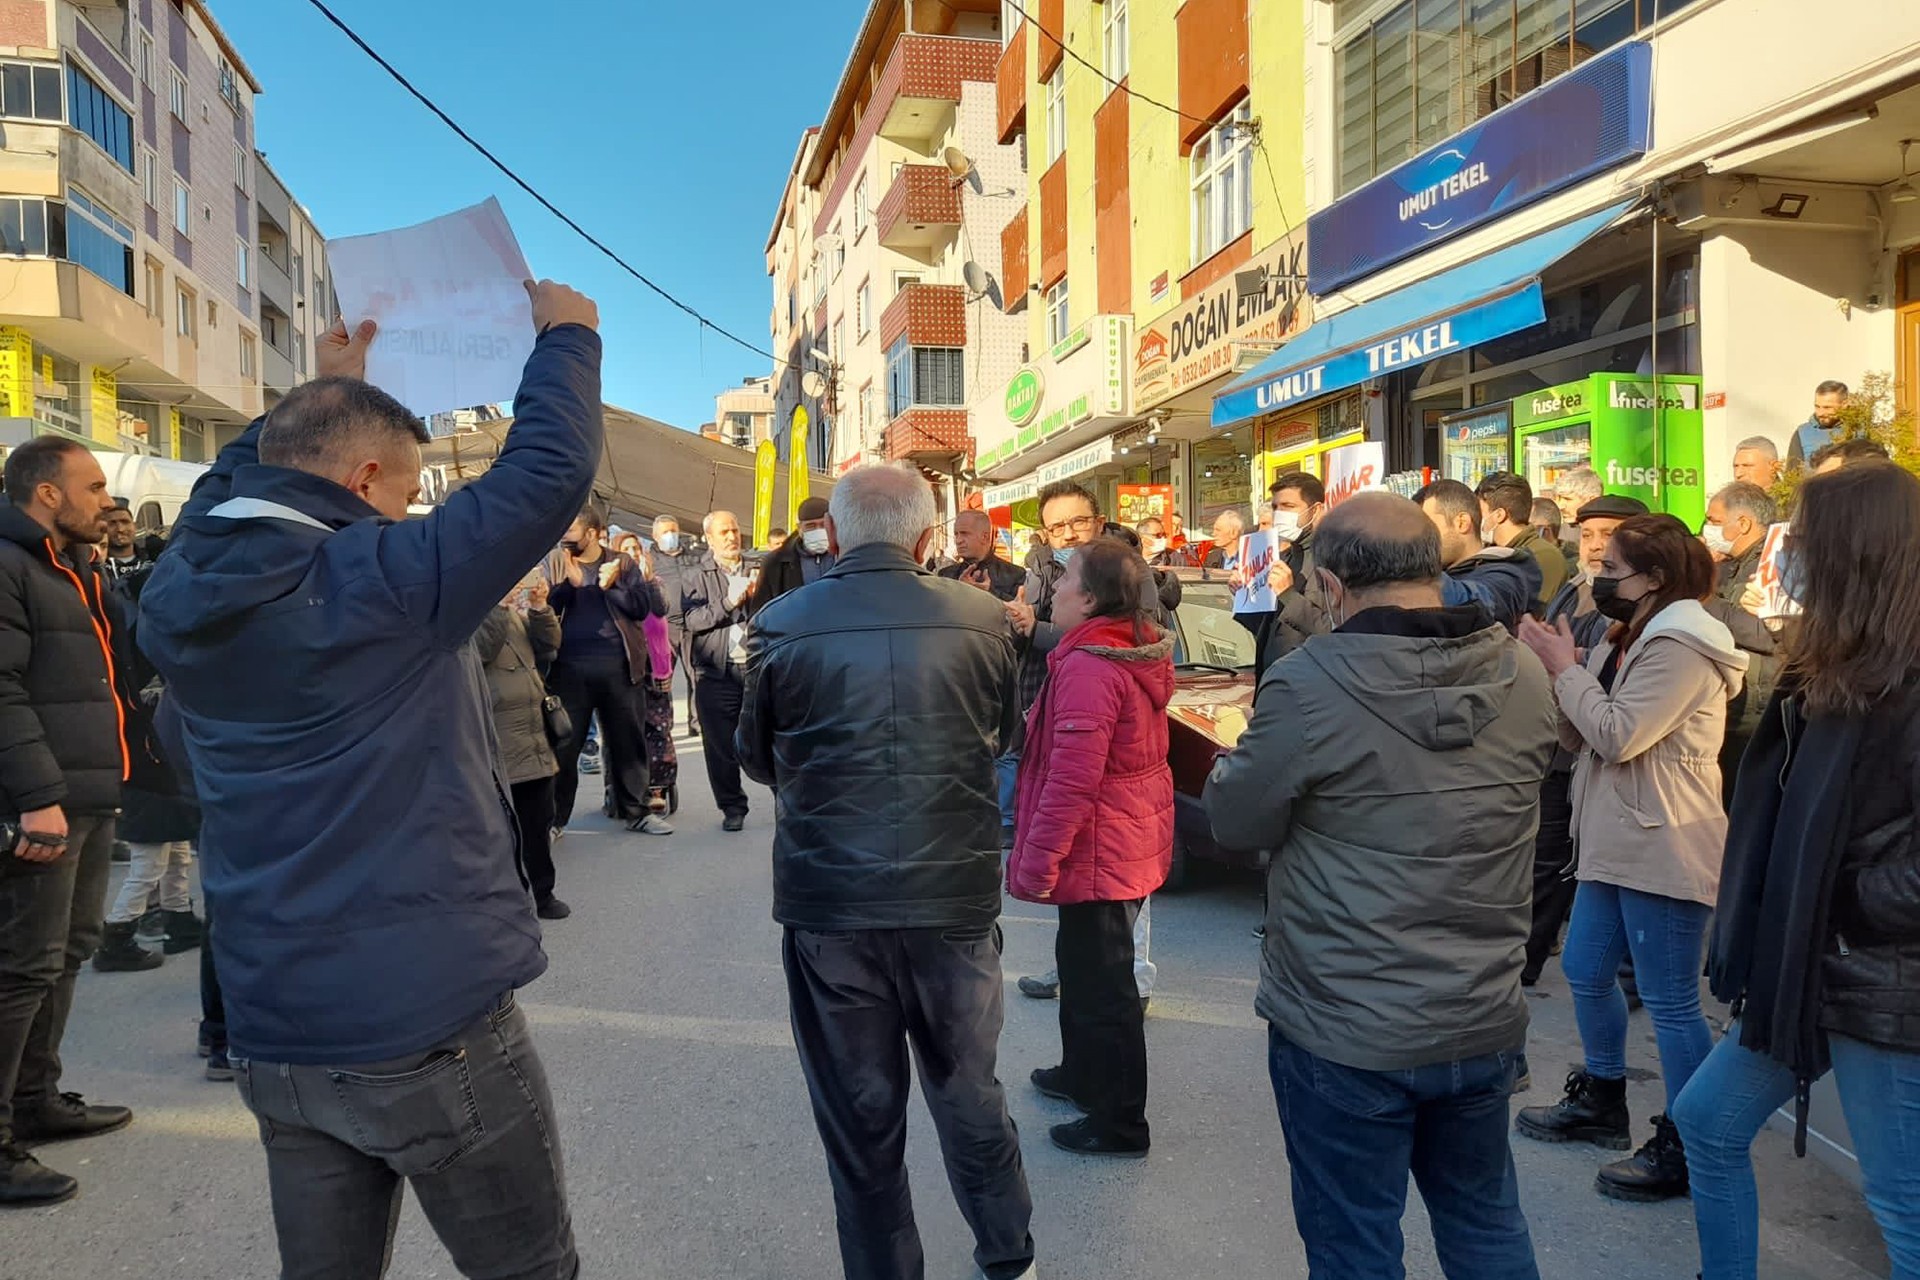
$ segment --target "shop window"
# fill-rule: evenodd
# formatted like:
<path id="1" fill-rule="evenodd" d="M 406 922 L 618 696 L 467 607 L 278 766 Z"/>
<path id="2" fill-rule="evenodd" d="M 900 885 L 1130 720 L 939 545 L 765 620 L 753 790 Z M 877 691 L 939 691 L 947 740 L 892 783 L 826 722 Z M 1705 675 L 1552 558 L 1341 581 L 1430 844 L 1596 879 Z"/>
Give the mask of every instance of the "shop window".
<path id="1" fill-rule="evenodd" d="M 1191 156 L 1191 262 L 1197 266 L 1249 231 L 1252 217 L 1252 173 L 1254 142 L 1250 126 L 1250 103 L 1244 99 L 1195 144 Z"/>

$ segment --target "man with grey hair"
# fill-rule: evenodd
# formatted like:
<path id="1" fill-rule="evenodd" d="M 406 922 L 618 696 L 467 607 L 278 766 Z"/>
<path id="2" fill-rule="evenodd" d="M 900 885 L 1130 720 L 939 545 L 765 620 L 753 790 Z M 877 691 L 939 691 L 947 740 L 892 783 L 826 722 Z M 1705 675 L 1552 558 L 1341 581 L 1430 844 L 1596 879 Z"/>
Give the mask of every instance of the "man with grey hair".
<path id="1" fill-rule="evenodd" d="M 1777 481 L 1781 468 L 1778 445 L 1768 436 L 1757 435 L 1742 440 L 1736 447 L 1732 462 L 1734 480 L 1755 485 L 1769 491 Z"/>
<path id="2" fill-rule="evenodd" d="M 744 644 L 757 572 L 746 563 L 742 531 L 734 513 L 718 509 L 705 516 L 702 526 L 708 548 L 698 560 L 684 568 L 681 579 L 687 642 L 692 658 L 692 692 L 706 741 L 704 756 L 713 799 L 723 815 L 723 830 L 734 834 L 743 830 L 750 807 L 734 745 L 744 693 Z"/>
<path id="3" fill-rule="evenodd" d="M 700 559 L 689 551 L 681 532 L 680 523 L 674 516 L 663 514 L 655 518 L 652 527 L 652 555 L 655 574 L 667 603 L 667 621 L 670 644 L 676 665 L 686 684 L 686 712 L 689 734 L 698 736 L 699 728 L 694 689 L 695 672 L 686 627 L 685 584 L 688 576 Z"/>
<path id="4" fill-rule="evenodd" d="M 1553 500 L 1561 512 L 1560 542 L 1568 562 L 1570 577 L 1579 571 L 1580 536 L 1578 526 L 1580 508 L 1604 495 L 1604 484 L 1599 474 L 1591 467 L 1584 466 L 1573 469 L 1558 477 L 1553 487 Z"/>
<path id="5" fill-rule="evenodd" d="M 1476 603 L 1442 608 L 1442 538 L 1419 506 L 1387 493 L 1357 493 L 1319 522 L 1314 551 L 1334 631 L 1309 637 L 1263 676 L 1251 722 L 1232 753 L 1216 764 L 1204 797 L 1216 835 L 1227 847 L 1273 848 L 1258 1012 L 1269 1024 L 1269 1062 L 1292 1176 L 1296 1219 L 1314 1275 L 1401 1275 L 1401 1220 L 1409 1175 L 1423 1192 L 1441 1265 L 1452 1280 L 1538 1280 L 1509 1145 L 1508 1106 L 1529 1023 L 1520 974 L 1528 928 L 1538 791 L 1555 744 L 1555 709 L 1545 669 Z"/>
<path id="6" fill-rule="evenodd" d="M 937 530 L 932 492 L 922 476 L 900 466 L 870 466 L 849 472 L 831 494 L 827 528 L 836 563 L 819 581 L 760 609 L 747 642 L 746 699 L 736 742 L 745 771 L 779 795 L 773 858 L 774 917 L 785 927 L 783 950 L 793 1030 L 833 1183 L 842 1260 L 848 1280 L 918 1277 L 926 1273 L 904 1161 L 911 1044 L 958 1204 L 976 1239 L 975 1262 L 989 1280 L 1032 1275 L 1031 1200 L 995 1061 L 1003 1017 L 1000 927 L 1000 817 L 994 765 L 1018 725 L 1017 663 L 1003 605 L 987 592 L 926 572 L 923 560 Z"/>
<path id="7" fill-rule="evenodd" d="M 1196 549 L 1195 563 L 1198 567 L 1232 569 L 1237 567 L 1239 542 L 1245 531 L 1246 520 L 1237 510 L 1229 509 L 1219 513 L 1213 524 L 1211 544 Z"/>

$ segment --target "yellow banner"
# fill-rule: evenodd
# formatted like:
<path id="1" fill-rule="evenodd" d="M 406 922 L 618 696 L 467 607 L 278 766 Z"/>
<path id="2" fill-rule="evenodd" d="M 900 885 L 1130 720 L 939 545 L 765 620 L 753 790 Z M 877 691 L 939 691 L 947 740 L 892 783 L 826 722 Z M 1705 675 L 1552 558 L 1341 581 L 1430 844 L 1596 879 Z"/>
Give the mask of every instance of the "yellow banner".
<path id="1" fill-rule="evenodd" d="M 95 367 L 91 371 L 91 390 L 90 403 L 92 420 L 91 435 L 98 442 L 117 447 L 121 441 L 118 414 L 117 379 L 110 371 Z"/>
<path id="2" fill-rule="evenodd" d="M 753 525 L 753 546 L 764 547 L 771 528 L 777 460 L 777 449 L 772 439 L 761 441 L 756 450 Z"/>
<path id="3" fill-rule="evenodd" d="M 177 408 L 168 408 L 168 457 L 177 460 L 182 458 L 183 438 L 183 416 Z"/>
<path id="4" fill-rule="evenodd" d="M 810 422 L 805 406 L 796 406 L 792 418 L 788 446 L 788 528 L 790 533 L 796 530 L 799 522 L 799 508 L 809 495 L 808 449 Z"/>
<path id="5" fill-rule="evenodd" d="M 32 338 L 27 330 L 17 326 L 0 326 L 0 408 L 5 409 L 2 416 L 32 417 L 34 409 Z"/>

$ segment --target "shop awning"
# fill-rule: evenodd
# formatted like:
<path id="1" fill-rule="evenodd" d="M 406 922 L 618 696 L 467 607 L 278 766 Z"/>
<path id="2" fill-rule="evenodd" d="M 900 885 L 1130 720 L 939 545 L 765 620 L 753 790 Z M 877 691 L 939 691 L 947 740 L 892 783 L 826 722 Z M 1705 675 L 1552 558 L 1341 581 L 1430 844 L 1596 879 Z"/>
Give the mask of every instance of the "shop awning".
<path id="1" fill-rule="evenodd" d="M 1543 323 L 1545 314 L 1540 276 L 1545 270 L 1639 206 L 1637 198 L 1540 234 L 1315 323 L 1214 399 L 1212 425 L 1219 429 L 1339 390 Z"/>

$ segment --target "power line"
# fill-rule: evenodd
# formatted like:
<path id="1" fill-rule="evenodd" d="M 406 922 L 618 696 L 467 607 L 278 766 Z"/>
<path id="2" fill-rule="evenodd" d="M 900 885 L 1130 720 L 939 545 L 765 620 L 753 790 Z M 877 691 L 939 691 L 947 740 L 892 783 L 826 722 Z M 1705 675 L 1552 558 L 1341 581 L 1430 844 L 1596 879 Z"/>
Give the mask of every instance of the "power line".
<path id="1" fill-rule="evenodd" d="M 457 122 L 379 53 L 321 0 L 309 0 L 315 9 L 409 93 L 512 182 L 589 244 L 670 305 L 694 319 L 701 328 L 711 330 L 750 352 L 784 366 L 786 362 L 714 321 L 661 286 L 633 266 L 537 190 Z"/>
<path id="2" fill-rule="evenodd" d="M 1007 7 L 1017 13 L 1039 33 L 1055 43 L 1069 57 L 1084 66 L 1109 85 L 1141 101 L 1195 124 L 1211 126 L 1214 122 L 1206 118 L 1195 116 L 1137 91 L 1110 76 L 1098 66 L 1071 48 L 1063 38 L 1045 28 L 1015 0 L 1003 0 Z"/>

